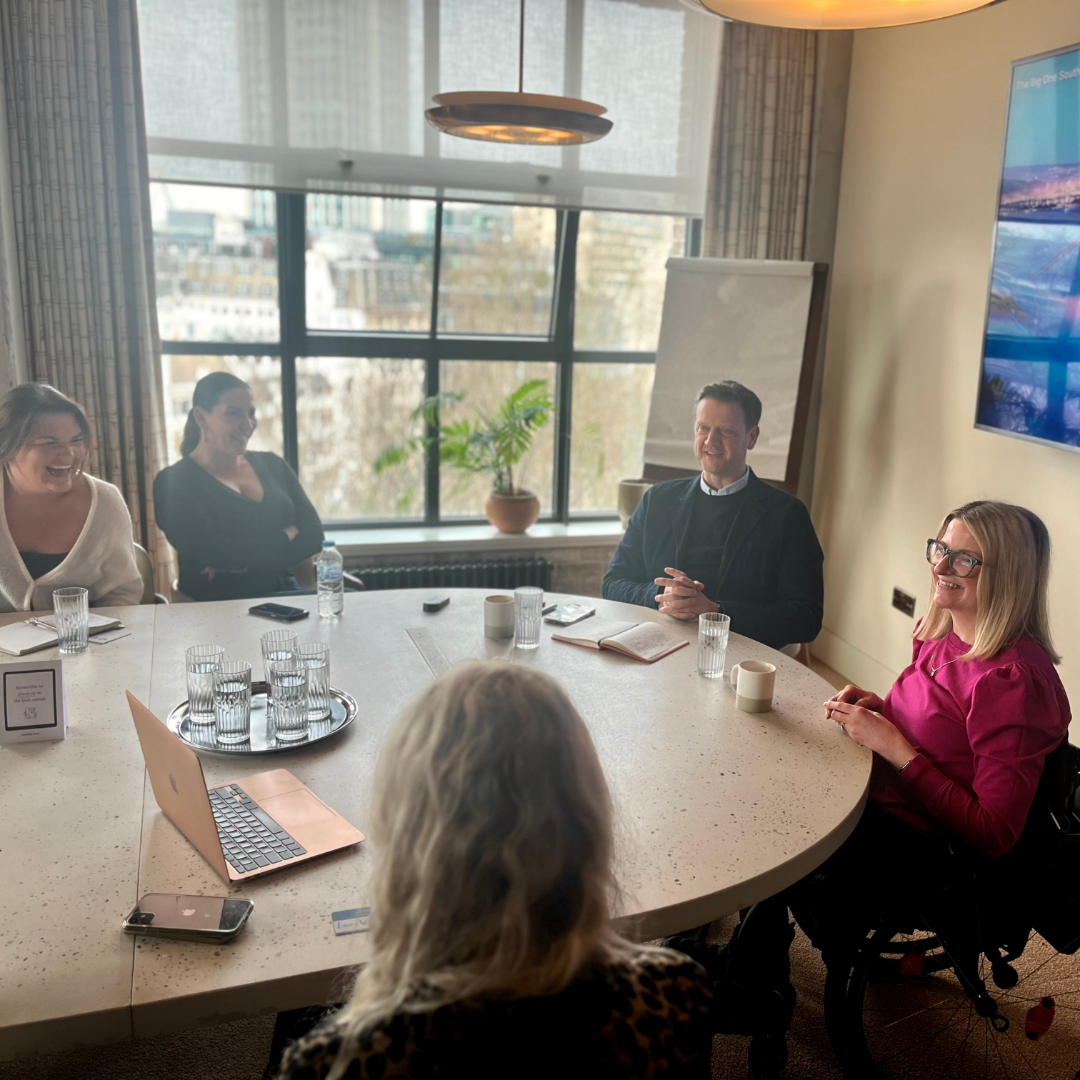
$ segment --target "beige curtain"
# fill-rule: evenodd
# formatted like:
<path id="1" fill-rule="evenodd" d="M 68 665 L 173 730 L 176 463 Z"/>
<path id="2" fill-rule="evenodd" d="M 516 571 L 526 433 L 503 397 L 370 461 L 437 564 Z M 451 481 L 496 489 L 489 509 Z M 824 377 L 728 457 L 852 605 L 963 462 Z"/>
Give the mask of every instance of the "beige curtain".
<path id="1" fill-rule="evenodd" d="M 89 416 L 94 444 L 91 471 L 118 486 L 128 501 L 136 539 L 149 550 L 159 591 L 166 591 L 172 575 L 172 551 L 154 522 L 152 479 L 166 461 L 160 353 L 153 288 L 152 234 L 135 0 L 1 0 L 0 21 L 8 152 L 26 364 L 30 379 L 49 382 L 81 403 Z"/>
<path id="2" fill-rule="evenodd" d="M 779 29 L 731 22 L 724 27 L 719 98 L 716 114 L 703 240 L 704 256 L 757 259 L 801 259 L 803 252 L 813 116 L 817 49 L 815 32 Z"/>

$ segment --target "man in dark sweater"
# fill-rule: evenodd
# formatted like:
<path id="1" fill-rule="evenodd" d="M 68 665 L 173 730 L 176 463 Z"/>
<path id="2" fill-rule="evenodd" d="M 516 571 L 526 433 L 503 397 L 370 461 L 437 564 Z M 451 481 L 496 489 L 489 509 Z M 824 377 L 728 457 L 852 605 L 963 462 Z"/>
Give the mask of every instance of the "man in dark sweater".
<path id="1" fill-rule="evenodd" d="M 701 476 L 658 483 L 648 490 L 630 522 L 603 582 L 603 597 L 654 608 L 679 619 L 695 621 L 702 612 L 720 611 L 730 616 L 731 630 L 776 648 L 814 640 L 821 628 L 823 605 L 823 554 L 805 504 L 761 481 L 746 464 L 746 454 L 757 442 L 762 404 L 756 395 L 739 383 L 728 381 L 704 386 L 697 398 L 694 448 L 702 469 Z"/>

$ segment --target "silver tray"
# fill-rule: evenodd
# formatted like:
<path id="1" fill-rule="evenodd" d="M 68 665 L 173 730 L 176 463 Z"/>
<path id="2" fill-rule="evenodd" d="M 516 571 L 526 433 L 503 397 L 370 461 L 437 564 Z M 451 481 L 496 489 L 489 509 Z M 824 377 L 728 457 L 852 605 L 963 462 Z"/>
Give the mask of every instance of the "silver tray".
<path id="1" fill-rule="evenodd" d="M 278 742 L 268 730 L 266 704 L 268 688 L 266 682 L 253 682 L 252 687 L 252 699 L 250 733 L 249 741 L 237 744 L 221 744 L 216 741 L 216 724 L 192 725 L 189 720 L 187 699 L 174 707 L 166 719 L 167 726 L 183 741 L 198 752 L 228 755 L 259 755 L 292 752 L 320 742 L 338 733 L 352 723 L 358 711 L 355 699 L 344 691 L 331 687 L 329 693 L 332 713 L 325 719 L 310 723 L 308 739 L 284 743 Z"/>

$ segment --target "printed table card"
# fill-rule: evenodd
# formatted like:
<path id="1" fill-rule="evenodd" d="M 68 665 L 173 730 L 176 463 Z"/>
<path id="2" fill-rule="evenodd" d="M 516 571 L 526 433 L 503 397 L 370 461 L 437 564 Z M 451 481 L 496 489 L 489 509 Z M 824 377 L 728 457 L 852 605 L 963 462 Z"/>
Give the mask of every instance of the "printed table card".
<path id="1" fill-rule="evenodd" d="M 19 743 L 65 739 L 67 729 L 67 712 L 61 659 L 0 665 L 0 684 L 2 684 L 3 722 L 0 726 L 0 744 L 13 745 Z"/>

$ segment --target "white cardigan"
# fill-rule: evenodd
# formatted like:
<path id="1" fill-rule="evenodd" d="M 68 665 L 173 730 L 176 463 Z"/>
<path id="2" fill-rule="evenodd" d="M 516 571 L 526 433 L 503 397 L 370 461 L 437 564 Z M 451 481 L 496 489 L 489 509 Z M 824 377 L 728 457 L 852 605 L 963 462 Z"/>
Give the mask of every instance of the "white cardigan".
<path id="1" fill-rule="evenodd" d="M 78 586 L 88 588 L 91 606 L 117 606 L 139 604 L 143 593 L 143 584 L 135 558 L 131 520 L 124 498 L 116 486 L 87 475 L 92 491 L 91 507 L 82 531 L 67 556 L 56 568 L 37 580 L 31 578 L 10 534 L 4 502 L 4 485 L 0 477 L 0 612 L 52 610 L 52 591 L 58 588 Z"/>

